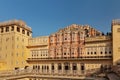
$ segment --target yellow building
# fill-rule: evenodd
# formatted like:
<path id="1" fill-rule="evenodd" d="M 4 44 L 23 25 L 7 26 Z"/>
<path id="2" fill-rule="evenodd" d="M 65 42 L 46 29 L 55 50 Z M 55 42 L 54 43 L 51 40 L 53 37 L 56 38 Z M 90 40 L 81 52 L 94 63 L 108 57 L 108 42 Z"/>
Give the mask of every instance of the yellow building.
<path id="1" fill-rule="evenodd" d="M 87 70 L 100 69 L 102 67 L 111 68 L 112 66 L 112 53 L 113 55 L 112 50 L 112 39 L 111 35 L 102 35 L 104 36 L 89 37 L 85 38 L 85 52 L 82 56 L 83 58 L 88 59 L 91 61 L 87 62 L 86 67 Z M 94 59 L 96 61 L 98 62 L 93 63 L 95 62 L 91 60 Z"/>
<path id="2" fill-rule="evenodd" d="M 40 37 L 31 38 L 27 41 L 29 42 L 27 47 L 30 51 L 31 52 L 27 54 L 29 54 L 28 59 L 28 60 L 31 59 L 29 60 L 36 59 L 47 59 L 48 57 L 48 49 L 49 37 L 47 36 L 42 36 Z M 35 62 L 34 64 L 34 62 L 29 66 L 39 66 L 39 64 Z M 41 63 L 40 65 L 42 65 Z"/>
<path id="3" fill-rule="evenodd" d="M 113 64 L 115 65 L 119 63 L 120 63 L 120 20 L 118 19 L 114 20 L 112 22 L 112 40 L 113 46 L 112 44 L 113 54 Z"/>
<path id="4" fill-rule="evenodd" d="M 28 51 L 26 47 L 28 44 L 28 39 L 31 38 L 31 28 L 26 25 L 25 22 L 24 22 L 20 20 L 13 20 L 9 21 L 0 23 L 0 61 L 3 61 L 0 66 L 0 70 L 2 69 L 7 70 L 16 69 L 20 67 L 24 67 L 28 64 L 26 62 L 27 56 L 27 54 L 26 54 Z"/>

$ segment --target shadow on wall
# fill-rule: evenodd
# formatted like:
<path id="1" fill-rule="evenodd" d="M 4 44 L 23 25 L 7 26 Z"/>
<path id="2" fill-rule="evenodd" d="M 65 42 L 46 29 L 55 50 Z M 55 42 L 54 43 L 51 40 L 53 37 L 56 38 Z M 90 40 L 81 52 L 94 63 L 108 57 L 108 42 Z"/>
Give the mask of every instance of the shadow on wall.
<path id="1" fill-rule="evenodd" d="M 112 71 L 118 74 L 120 74 L 120 59 L 115 62 L 117 64 L 112 66 Z"/>
<path id="2" fill-rule="evenodd" d="M 112 70 L 112 66 L 103 65 L 105 66 L 103 66 L 102 64 L 100 68 L 96 68 L 95 70 L 88 71 L 90 70 L 86 71 L 89 73 L 86 73 L 86 79 L 89 77 L 94 77 L 101 78 L 106 79 L 107 77 L 106 78 L 107 73 L 114 72 Z M 91 73 L 90 74 L 90 72 L 91 72 Z M 102 80 L 103 79 L 101 79 L 101 80 Z"/>

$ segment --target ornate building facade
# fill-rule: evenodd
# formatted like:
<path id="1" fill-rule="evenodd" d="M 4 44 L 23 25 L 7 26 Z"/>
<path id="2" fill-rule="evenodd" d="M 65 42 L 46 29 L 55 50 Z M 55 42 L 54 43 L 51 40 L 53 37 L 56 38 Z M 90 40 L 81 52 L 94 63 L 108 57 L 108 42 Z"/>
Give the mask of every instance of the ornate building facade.
<path id="1" fill-rule="evenodd" d="M 84 26 L 73 24 L 74 25 L 70 25 L 69 27 L 62 29 L 55 33 L 50 35 L 49 38 L 49 57 L 52 58 L 77 58 L 82 57 L 82 53 L 83 55 L 85 48 L 84 50 L 85 44 L 85 37 L 91 37 L 98 36 L 102 35 L 102 33 L 94 29 L 87 25 L 88 26 Z"/>
<path id="2" fill-rule="evenodd" d="M 119 55 L 120 49 L 120 41 L 119 33 L 120 31 L 120 20 L 113 20 L 111 25 L 112 29 L 111 33 L 105 35 L 100 31 L 97 30 L 93 28 L 88 25 L 81 25 L 73 24 L 65 28 L 61 29 L 54 33 L 49 35 L 50 36 L 44 36 L 33 38 L 32 37 L 32 30 L 22 21 L 13 21 L 2 23 L 0 25 L 0 53 L 0 70 L 7 70 L 9 66 L 10 67 L 9 69 L 19 68 L 23 68 L 26 66 L 30 66 L 32 67 L 32 71 L 36 71 L 40 73 L 51 74 L 57 74 L 78 75 L 86 75 L 90 73 L 94 73 L 102 69 L 107 70 L 111 70 L 111 67 L 118 64 L 120 59 L 120 53 Z M 9 46 L 6 45 L 9 43 Z"/>
<path id="3" fill-rule="evenodd" d="M 101 32 L 87 25 L 84 26 L 73 24 L 65 28 L 61 29 L 57 32 L 52 34 L 48 37 L 48 56 L 45 58 L 28 58 L 27 62 L 30 64 L 32 64 L 34 66 L 34 70 L 37 70 L 42 73 L 47 73 L 60 74 L 79 75 L 83 74 L 85 75 L 99 71 L 101 67 L 103 67 L 107 69 L 107 70 L 111 68 L 112 64 L 112 37 L 109 35 L 105 35 Z"/>

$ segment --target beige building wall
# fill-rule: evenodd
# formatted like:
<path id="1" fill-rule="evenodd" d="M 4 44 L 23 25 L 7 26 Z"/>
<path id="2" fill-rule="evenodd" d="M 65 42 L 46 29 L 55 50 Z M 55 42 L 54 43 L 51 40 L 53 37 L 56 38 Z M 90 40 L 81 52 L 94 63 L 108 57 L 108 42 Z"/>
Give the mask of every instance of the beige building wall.
<path id="1" fill-rule="evenodd" d="M 28 54 L 29 54 L 28 59 L 28 60 L 31 59 L 43 59 L 48 58 L 48 45 L 49 39 L 48 41 L 49 37 L 47 36 L 42 36 L 40 37 L 31 38 L 27 41 L 29 41 L 29 43 L 27 47 L 30 51 Z M 35 64 L 31 64 L 31 66 L 38 66 L 39 64 L 37 64 L 37 61 Z M 40 64 L 40 65 L 41 65 L 42 64 Z"/>
<path id="2" fill-rule="evenodd" d="M 85 59 L 90 59 L 90 61 L 86 62 L 85 65 L 86 70 L 89 70 L 100 69 L 102 65 L 103 66 L 111 67 L 112 65 L 112 41 L 111 36 L 95 36 L 97 37 L 93 37 L 85 38 L 85 53 L 81 56 Z M 92 60 L 92 59 L 99 60 L 101 61 L 99 61 L 94 63 Z"/>
<path id="3" fill-rule="evenodd" d="M 119 61 L 120 63 L 120 20 L 113 20 L 112 25 L 112 31 L 113 45 L 113 64 L 116 65 Z"/>
<path id="4" fill-rule="evenodd" d="M 87 38 L 85 40 L 85 52 L 84 56 L 90 58 L 111 58 L 112 60 L 112 43 L 111 39 L 112 41 L 111 36 L 95 36 L 97 37 L 93 37 Z"/>
<path id="5" fill-rule="evenodd" d="M 0 48 L 0 60 L 3 60 L 5 63 L 5 65 L 2 65 L 0 69 L 0 70 L 2 69 L 9 70 L 17 68 L 25 67 L 27 65 L 26 61 L 28 48 L 27 50 L 26 46 L 28 45 L 28 38 L 32 37 L 31 36 L 31 28 L 28 27 L 25 23 L 25 22 L 17 20 L 12 20 L 14 21 L 11 21 L 0 23 L 0 45 L 1 43 Z"/>

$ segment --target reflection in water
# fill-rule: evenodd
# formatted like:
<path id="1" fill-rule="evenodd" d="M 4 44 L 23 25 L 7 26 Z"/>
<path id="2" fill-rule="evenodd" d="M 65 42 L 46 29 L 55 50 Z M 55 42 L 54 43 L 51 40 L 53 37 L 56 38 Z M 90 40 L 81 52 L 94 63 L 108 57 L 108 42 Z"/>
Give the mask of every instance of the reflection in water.
<path id="1" fill-rule="evenodd" d="M 16 79 L 19 80 L 70 80 L 68 79 L 52 79 L 40 78 L 23 78 L 21 79 Z"/>
<path id="2" fill-rule="evenodd" d="M 23 78 L 21 79 L 16 79 L 19 80 L 73 80 L 71 79 L 52 79 L 40 78 Z M 75 80 L 75 79 L 74 78 L 74 80 Z M 83 79 L 82 78 L 82 80 L 83 80 Z M 86 80 L 86 79 L 85 78 L 85 80 Z"/>

